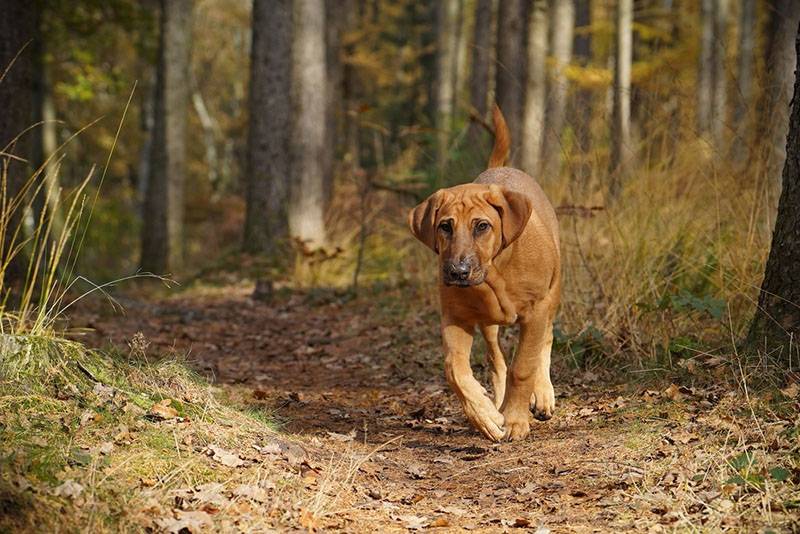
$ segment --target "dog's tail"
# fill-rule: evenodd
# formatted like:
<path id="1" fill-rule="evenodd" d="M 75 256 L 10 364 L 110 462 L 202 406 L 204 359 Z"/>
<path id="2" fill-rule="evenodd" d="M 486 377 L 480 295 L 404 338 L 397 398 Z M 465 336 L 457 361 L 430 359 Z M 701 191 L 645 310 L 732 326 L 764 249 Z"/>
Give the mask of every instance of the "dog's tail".
<path id="1" fill-rule="evenodd" d="M 504 117 L 498 105 L 496 103 L 493 108 L 494 138 L 495 136 L 494 146 L 489 159 L 488 168 L 501 167 L 506 165 L 510 151 L 510 134 Z"/>

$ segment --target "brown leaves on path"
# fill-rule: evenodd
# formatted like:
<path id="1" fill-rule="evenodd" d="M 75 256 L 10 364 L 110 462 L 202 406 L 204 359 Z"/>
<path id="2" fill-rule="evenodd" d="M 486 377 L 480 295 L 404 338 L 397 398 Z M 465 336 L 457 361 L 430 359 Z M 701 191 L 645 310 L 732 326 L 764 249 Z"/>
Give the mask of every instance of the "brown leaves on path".
<path id="1" fill-rule="evenodd" d="M 559 412 L 550 422 L 533 424 L 531 437 L 523 443 L 489 444 L 470 428 L 442 376 L 435 314 L 423 312 L 384 313 L 393 303 L 332 298 L 316 304 L 295 295 L 266 304 L 251 301 L 245 292 L 230 291 L 223 296 L 175 299 L 158 305 L 152 314 L 146 308 L 126 322 L 95 321 L 105 334 L 121 341 L 141 330 L 152 343 L 150 350 L 186 350 L 225 384 L 227 394 L 239 404 L 276 414 L 293 440 L 258 443 L 248 452 L 223 445 L 205 445 L 206 456 L 221 469 L 241 471 L 264 462 L 280 462 L 303 483 L 307 497 L 286 506 L 287 517 L 303 528 L 360 532 L 433 529 L 491 532 L 519 529 L 538 532 L 716 530 L 800 527 L 794 509 L 800 477 L 796 464 L 796 415 L 777 415 L 767 406 L 712 381 L 701 384 L 701 366 L 686 376 L 642 386 L 628 385 L 609 371 L 574 371 L 557 364 L 553 375 Z M 218 493 L 231 502 L 247 501 L 248 506 L 275 506 L 275 489 L 242 481 Z M 780 395 L 796 403 L 798 389 L 789 384 Z M 196 489 L 185 497 L 192 507 L 201 506 Z M 485 380 L 486 367 L 478 363 L 475 376 Z"/>

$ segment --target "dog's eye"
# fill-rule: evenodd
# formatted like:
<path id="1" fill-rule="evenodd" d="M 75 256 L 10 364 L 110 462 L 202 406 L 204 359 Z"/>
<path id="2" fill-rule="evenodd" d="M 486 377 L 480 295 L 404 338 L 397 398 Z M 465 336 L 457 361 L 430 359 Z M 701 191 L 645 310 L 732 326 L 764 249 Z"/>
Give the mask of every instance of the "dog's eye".
<path id="1" fill-rule="evenodd" d="M 490 227 L 489 223 L 485 221 L 481 221 L 476 224 L 475 228 L 476 232 L 483 232 L 487 231 Z"/>
<path id="2" fill-rule="evenodd" d="M 439 229 L 448 234 L 452 233 L 452 226 L 450 222 L 448 221 L 444 221 L 440 223 L 439 228 Z"/>

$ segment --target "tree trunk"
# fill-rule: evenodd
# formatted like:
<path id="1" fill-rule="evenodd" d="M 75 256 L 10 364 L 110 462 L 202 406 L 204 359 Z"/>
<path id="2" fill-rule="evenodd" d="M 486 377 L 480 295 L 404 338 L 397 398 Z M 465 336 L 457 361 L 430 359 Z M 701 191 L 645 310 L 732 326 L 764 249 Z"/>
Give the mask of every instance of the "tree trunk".
<path id="1" fill-rule="evenodd" d="M 612 141 L 610 165 L 611 180 L 610 193 L 612 198 L 616 198 L 620 192 L 623 180 L 626 176 L 632 157 L 630 130 L 630 103 L 632 44 L 633 0 L 618 0 L 616 16 L 616 23 L 617 29 L 614 71 L 614 93 L 612 127 Z"/>
<path id="2" fill-rule="evenodd" d="M 51 230 L 54 235 L 59 235 L 62 229 L 62 225 L 57 208 L 59 185 L 55 153 L 57 149 L 57 135 L 55 111 L 51 85 L 45 60 L 45 52 L 42 40 L 38 38 L 34 47 L 36 59 L 35 64 L 34 117 L 33 122 L 41 124 L 32 132 L 32 154 L 31 158 L 33 171 L 40 171 L 39 180 L 42 184 L 40 189 L 33 202 L 34 214 L 36 222 L 44 218 L 52 218 L 53 223 Z M 41 24 L 36 26 L 41 29 Z"/>
<path id="3" fill-rule="evenodd" d="M 518 164 L 520 156 L 520 147 L 523 142 L 522 135 L 522 123 L 525 71 L 525 49 L 526 3 L 521 0 L 502 0 L 499 5 L 497 33 L 496 99 L 505 117 L 511 137 L 511 164 Z"/>
<path id="4" fill-rule="evenodd" d="M 158 273 L 180 270 L 183 259 L 183 229 L 186 144 L 186 129 L 190 84 L 190 61 L 193 0 L 161 0 L 160 41 L 156 85 L 155 109 L 148 184 L 145 201 L 141 265 L 143 270 Z"/>
<path id="5" fill-rule="evenodd" d="M 446 162 L 453 122 L 458 66 L 458 19 L 459 5 L 462 0 L 441 0 L 437 3 L 436 20 L 436 42 L 437 46 L 436 67 L 434 84 L 435 98 L 435 110 L 437 137 L 437 161 L 441 172 Z"/>
<path id="6" fill-rule="evenodd" d="M 342 53 L 342 37 L 347 27 L 348 17 L 346 1 L 341 0 L 325 0 L 326 14 L 326 63 L 328 83 L 326 122 L 326 148 L 324 162 L 326 180 L 324 186 L 325 210 L 330 205 L 333 195 L 336 157 L 343 143 L 343 134 L 344 68 L 341 57 Z"/>
<path id="7" fill-rule="evenodd" d="M 714 0 L 714 36 L 713 59 L 713 95 L 712 118 L 712 134 L 715 145 L 719 151 L 725 147 L 726 131 L 728 127 L 727 114 L 727 74 L 725 61 L 729 12 L 729 0 Z"/>
<path id="8" fill-rule="evenodd" d="M 325 45 L 325 9 L 323 0 L 294 0 L 294 25 L 292 79 L 294 103 L 294 114 L 291 140 L 292 148 L 292 174 L 288 218 L 290 236 L 298 240 L 309 250 L 324 247 L 326 243 L 326 236 L 324 220 L 325 210 L 325 171 L 324 164 L 326 136 L 327 81 Z"/>
<path id="9" fill-rule="evenodd" d="M 781 166 L 786 158 L 784 139 L 788 126 L 790 100 L 793 82 L 792 73 L 796 57 L 794 41 L 800 17 L 800 3 L 796 0 L 772 0 L 769 13 L 765 91 L 764 100 L 765 104 L 762 119 L 765 128 L 762 137 L 767 140 L 767 174 L 779 180 Z"/>
<path id="10" fill-rule="evenodd" d="M 8 289 L 18 289 L 25 277 L 25 263 L 19 255 L 8 264 L 12 246 L 20 243 L 24 237 L 21 232 L 22 210 L 18 208 L 12 212 L 8 205 L 20 192 L 28 177 L 28 167 L 24 162 L 29 156 L 31 134 L 20 135 L 32 123 L 33 99 L 34 57 L 28 43 L 37 36 L 35 9 L 31 2 L 16 0 L 1 0 L 0 8 L 0 72 L 6 72 L 0 86 L 0 150 L 4 155 L 0 156 L 0 185 L 4 186 L 5 193 L 0 199 L 0 233 L 2 237 L 2 249 L 0 253 L 0 300 Z M 20 232 L 15 239 L 14 234 Z"/>
<path id="11" fill-rule="evenodd" d="M 220 173 L 220 158 L 218 157 L 217 142 L 217 138 L 220 137 L 219 126 L 215 119 L 211 115 L 205 103 L 205 101 L 199 89 L 195 88 L 192 92 L 191 98 L 194 109 L 197 115 L 203 130 L 203 140 L 205 147 L 205 155 L 207 170 L 207 179 L 213 191 L 217 191 L 219 187 Z"/>
<path id="12" fill-rule="evenodd" d="M 575 90 L 573 103 L 569 113 L 574 131 L 579 164 L 573 168 L 578 186 L 583 188 L 587 186 L 591 173 L 591 167 L 588 156 L 591 149 L 591 138 L 594 94 L 592 90 L 578 85 Z M 573 60 L 582 67 L 587 67 L 592 63 L 591 18 L 592 4 L 590 0 L 576 0 L 575 28 L 576 28 L 573 46 Z"/>
<path id="13" fill-rule="evenodd" d="M 796 33 L 795 50 L 797 56 L 793 100 L 786 143 L 786 158 L 782 176 L 783 183 L 769 257 L 767 262 L 756 311 L 749 333 L 749 340 L 755 347 L 764 349 L 775 356 L 788 368 L 796 369 L 797 361 L 792 359 L 798 355 L 798 338 L 800 334 L 800 250 L 800 165 L 800 75 L 800 33 Z"/>
<path id="14" fill-rule="evenodd" d="M 706 136 L 711 132 L 712 118 L 713 84 L 714 32 L 714 0 L 701 0 L 700 17 L 700 48 L 697 75 L 697 127 L 699 135 Z"/>
<path id="15" fill-rule="evenodd" d="M 252 15 L 252 32 L 250 79 L 249 124 L 246 168 L 247 200 L 244 243 L 245 250 L 254 253 L 267 253 L 273 250 L 274 244 L 286 239 L 287 223 L 287 203 L 289 194 L 290 164 L 291 160 L 290 145 L 292 104 L 291 97 L 292 0 L 271 1 L 267 0 L 254 0 Z"/>
<path id="16" fill-rule="evenodd" d="M 552 44 L 553 72 L 549 94 L 549 106 L 547 120 L 547 135 L 544 176 L 548 178 L 555 178 L 559 174 L 562 152 L 562 133 L 564 125 L 568 85 L 566 74 L 566 69 L 571 61 L 575 20 L 575 7 L 574 0 L 558 0 L 553 3 L 552 12 Z"/>
<path id="17" fill-rule="evenodd" d="M 471 64 L 469 87 L 471 105 L 480 116 L 485 118 L 488 112 L 489 82 L 490 65 L 492 58 L 492 0 L 476 0 L 475 4 Z"/>
<path id="18" fill-rule="evenodd" d="M 492 58 L 492 39 L 493 17 L 492 0 L 475 0 L 473 36 L 471 46 L 471 63 L 469 85 L 470 104 L 472 108 L 480 117 L 487 118 L 489 103 L 490 69 Z M 469 143 L 475 154 L 488 154 L 489 137 L 485 134 L 481 125 L 472 120 L 469 129 Z"/>
<path id="19" fill-rule="evenodd" d="M 737 81 L 738 95 L 738 104 L 736 108 L 736 123 L 743 128 L 748 128 L 745 124 L 752 108 L 753 100 L 754 52 L 756 44 L 756 0 L 741 0 L 739 26 L 738 65 L 738 77 Z"/>
<path id="20" fill-rule="evenodd" d="M 548 34 L 547 21 L 548 23 L 547 0 L 534 0 L 531 5 L 528 35 L 527 58 L 527 76 L 525 93 L 521 155 L 521 168 L 533 176 L 538 176 L 541 169 L 541 154 L 545 129 L 546 64 Z"/>

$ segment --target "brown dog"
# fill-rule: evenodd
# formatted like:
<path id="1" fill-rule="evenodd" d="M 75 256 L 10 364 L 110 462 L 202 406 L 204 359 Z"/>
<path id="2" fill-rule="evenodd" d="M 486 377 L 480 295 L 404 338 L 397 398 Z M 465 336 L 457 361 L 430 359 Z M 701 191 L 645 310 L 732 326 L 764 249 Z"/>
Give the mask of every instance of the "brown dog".
<path id="1" fill-rule="evenodd" d="M 561 285 L 558 223 L 552 206 L 535 180 L 520 170 L 503 166 L 509 153 L 509 134 L 502 113 L 494 106 L 495 144 L 488 168 L 474 182 L 437 191 L 409 213 L 409 222 L 414 235 L 439 255 L 441 316 L 446 378 L 458 396 L 467 417 L 475 427 L 491 440 L 526 438 L 530 431 L 529 412 L 542 421 L 553 415 L 555 400 L 550 377 L 550 358 L 553 336 L 553 320 L 559 303 Z M 491 353 L 494 403 L 474 377 L 470 365 L 470 352 L 476 327 L 480 328 Z M 498 342 L 499 325 L 521 323 L 519 348 L 507 376 L 505 360 Z"/>

